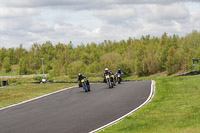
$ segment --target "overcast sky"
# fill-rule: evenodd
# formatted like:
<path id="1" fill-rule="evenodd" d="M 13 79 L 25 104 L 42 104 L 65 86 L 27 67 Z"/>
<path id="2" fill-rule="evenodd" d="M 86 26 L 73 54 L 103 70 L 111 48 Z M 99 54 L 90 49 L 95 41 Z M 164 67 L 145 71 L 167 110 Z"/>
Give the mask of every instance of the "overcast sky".
<path id="1" fill-rule="evenodd" d="M 131 37 L 134 38 L 139 38 L 143 35 L 148 35 L 160 37 L 165 31 L 169 35 L 176 34 L 183 36 L 195 30 L 200 31 L 200 0 L 92 0 L 19 0 L 0 0 L 0 48 L 4 47 L 8 48 L 13 47 L 18 47 L 21 43 L 25 48 L 29 48 L 32 44 L 37 42 L 41 44 L 47 41 L 51 41 L 54 44 L 60 43 L 68 44 L 70 40 L 75 46 L 83 43 L 85 44 L 93 42 L 98 43 L 108 40 L 117 41 Z"/>

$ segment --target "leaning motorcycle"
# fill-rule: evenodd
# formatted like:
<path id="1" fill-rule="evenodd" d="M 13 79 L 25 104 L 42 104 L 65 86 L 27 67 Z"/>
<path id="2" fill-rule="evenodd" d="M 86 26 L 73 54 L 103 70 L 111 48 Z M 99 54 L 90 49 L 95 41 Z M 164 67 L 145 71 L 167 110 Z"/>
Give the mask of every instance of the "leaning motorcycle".
<path id="1" fill-rule="evenodd" d="M 117 80 L 118 84 L 120 84 L 122 80 L 122 77 L 120 73 L 118 73 L 117 76 Z"/>
<path id="2" fill-rule="evenodd" d="M 90 91 L 90 85 L 86 82 L 88 82 L 86 78 L 84 79 L 81 80 L 81 81 L 83 88 L 85 91 L 86 92 Z"/>
<path id="3" fill-rule="evenodd" d="M 108 75 L 106 75 L 106 82 L 109 87 L 109 88 L 113 88 L 113 82 L 112 77 L 111 77 Z"/>

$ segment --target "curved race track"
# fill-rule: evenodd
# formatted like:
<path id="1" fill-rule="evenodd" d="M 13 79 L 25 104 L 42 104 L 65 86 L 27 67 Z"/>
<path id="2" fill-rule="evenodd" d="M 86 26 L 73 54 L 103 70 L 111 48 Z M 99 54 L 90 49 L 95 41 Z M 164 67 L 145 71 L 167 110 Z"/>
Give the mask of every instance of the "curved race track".
<path id="1" fill-rule="evenodd" d="M 91 84 L 91 92 L 85 93 L 83 89 L 77 87 L 57 93 L 48 96 L 29 102 L 19 105 L 13 107 L 0 110 L 0 132 L 3 133 L 84 133 L 89 132 L 102 126 L 110 122 L 115 120 L 131 111 L 139 106 L 145 102 L 149 96 L 151 91 L 151 81 L 136 81 L 132 82 L 124 82 L 118 85 L 111 89 L 108 88 L 106 84 Z"/>

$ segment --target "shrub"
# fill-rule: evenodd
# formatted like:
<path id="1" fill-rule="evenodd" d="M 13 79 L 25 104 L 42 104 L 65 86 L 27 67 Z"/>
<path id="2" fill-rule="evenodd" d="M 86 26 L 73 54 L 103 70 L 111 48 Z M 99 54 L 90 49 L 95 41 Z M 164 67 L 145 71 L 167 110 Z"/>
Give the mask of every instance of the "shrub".
<path id="1" fill-rule="evenodd" d="M 3 66 L 4 68 L 6 73 L 10 72 L 11 70 L 10 58 L 9 57 L 5 57 L 3 61 Z"/>

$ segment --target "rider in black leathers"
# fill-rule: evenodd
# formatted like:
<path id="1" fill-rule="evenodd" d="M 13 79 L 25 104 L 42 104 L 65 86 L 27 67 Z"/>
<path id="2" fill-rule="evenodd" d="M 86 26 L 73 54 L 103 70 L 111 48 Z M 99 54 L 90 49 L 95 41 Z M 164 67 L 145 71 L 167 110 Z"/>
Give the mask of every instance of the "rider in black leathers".
<path id="1" fill-rule="evenodd" d="M 116 73 L 117 74 L 118 74 L 122 75 L 123 73 L 119 68 Z"/>
<path id="2" fill-rule="evenodd" d="M 103 78 L 104 78 L 103 82 L 106 83 L 106 75 L 110 75 L 109 76 L 111 75 L 108 69 L 109 68 L 105 68 L 105 70 L 103 74 Z"/>
<path id="3" fill-rule="evenodd" d="M 118 75 L 119 73 L 121 79 L 122 81 L 122 75 L 123 73 L 119 68 L 116 73 L 116 82 L 118 79 Z M 121 81 L 118 82 L 119 84 L 120 82 Z"/>
<path id="4" fill-rule="evenodd" d="M 77 80 L 79 84 L 79 87 L 82 87 L 81 79 L 82 81 L 83 79 L 88 77 L 84 76 L 80 73 L 78 75 L 78 79 Z M 87 79 L 87 83 L 89 86 L 89 81 Z"/>

